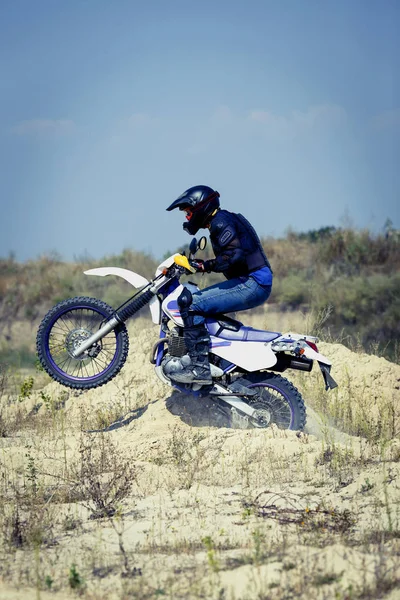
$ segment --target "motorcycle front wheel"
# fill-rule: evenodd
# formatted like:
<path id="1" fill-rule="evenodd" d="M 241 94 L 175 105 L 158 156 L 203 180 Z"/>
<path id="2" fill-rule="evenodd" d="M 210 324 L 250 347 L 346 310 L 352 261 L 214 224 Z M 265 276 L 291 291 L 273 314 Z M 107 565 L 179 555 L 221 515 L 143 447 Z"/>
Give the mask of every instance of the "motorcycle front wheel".
<path id="1" fill-rule="evenodd" d="M 306 410 L 302 396 L 294 385 L 290 381 L 283 377 L 274 373 L 267 373 L 249 373 L 241 379 L 247 380 L 247 387 L 255 389 L 258 393 L 257 397 L 248 399 L 249 405 L 256 409 L 260 418 L 258 427 L 267 427 L 273 423 L 281 429 L 297 430 L 302 431 L 306 423 Z"/>
<path id="2" fill-rule="evenodd" d="M 73 355 L 73 351 L 101 327 L 105 321 L 114 315 L 114 310 L 104 302 L 90 297 L 76 297 L 59 303 L 48 312 L 39 326 L 37 337 L 37 350 L 39 361 L 47 373 L 57 382 L 65 386 L 76 389 L 88 389 L 98 387 L 108 382 L 119 373 L 127 358 L 129 347 L 128 333 L 124 324 L 119 325 L 76 359 Z"/>

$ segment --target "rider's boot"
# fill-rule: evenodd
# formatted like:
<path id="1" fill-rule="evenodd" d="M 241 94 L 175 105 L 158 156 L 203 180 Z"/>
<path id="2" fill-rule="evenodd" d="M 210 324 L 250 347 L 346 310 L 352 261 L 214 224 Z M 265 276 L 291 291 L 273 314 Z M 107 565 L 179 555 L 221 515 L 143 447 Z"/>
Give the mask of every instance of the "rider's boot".
<path id="1" fill-rule="evenodd" d="M 171 379 L 180 383 L 196 383 L 202 385 L 208 385 L 212 384 L 212 380 L 208 356 L 210 344 L 210 336 L 204 324 L 194 325 L 194 315 L 190 312 L 190 308 L 192 301 L 192 294 L 185 286 L 177 300 L 184 327 L 183 332 L 188 354 L 191 360 L 190 364 L 175 372 L 171 375 Z"/>
<path id="2" fill-rule="evenodd" d="M 210 335 L 205 327 L 202 323 L 201 325 L 184 328 L 184 339 L 191 361 L 191 363 L 180 371 L 175 372 L 171 375 L 171 379 L 180 383 L 196 383 L 202 385 L 208 385 L 212 384 L 212 380 L 208 356 L 210 344 Z"/>

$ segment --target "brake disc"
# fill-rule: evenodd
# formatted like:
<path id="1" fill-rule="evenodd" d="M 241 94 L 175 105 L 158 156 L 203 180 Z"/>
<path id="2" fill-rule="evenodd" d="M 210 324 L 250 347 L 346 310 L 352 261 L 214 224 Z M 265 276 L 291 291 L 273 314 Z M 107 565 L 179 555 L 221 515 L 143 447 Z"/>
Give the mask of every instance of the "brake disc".
<path id="1" fill-rule="evenodd" d="M 75 359 L 82 360 L 88 357 L 92 358 L 96 358 L 101 350 L 101 346 L 97 343 L 95 344 L 77 358 L 74 354 L 74 352 L 81 344 L 83 342 L 90 338 L 93 333 L 87 329 L 79 328 L 74 330 L 70 331 L 66 338 L 65 342 L 65 346 L 68 353 L 71 357 Z"/>

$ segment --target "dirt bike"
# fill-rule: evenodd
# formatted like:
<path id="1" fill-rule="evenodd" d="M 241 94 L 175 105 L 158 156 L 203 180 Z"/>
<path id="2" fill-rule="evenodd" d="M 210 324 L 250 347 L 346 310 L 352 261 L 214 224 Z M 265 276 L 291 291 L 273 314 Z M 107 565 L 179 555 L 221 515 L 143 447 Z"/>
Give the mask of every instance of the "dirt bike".
<path id="1" fill-rule="evenodd" d="M 149 281 L 140 275 L 127 269 L 112 267 L 97 268 L 85 271 L 85 275 L 100 276 L 118 275 L 140 290 L 116 310 L 101 300 L 87 297 L 77 297 L 60 302 L 47 313 L 39 327 L 37 335 L 37 353 L 42 366 L 54 380 L 67 387 L 78 389 L 89 389 L 104 385 L 119 373 L 128 356 L 129 340 L 125 322 L 148 303 L 153 323 L 160 324 L 160 334 L 152 349 L 150 359 L 160 380 L 187 394 L 212 397 L 218 404 L 229 408 L 233 416 L 242 421 L 242 426 L 264 428 L 273 423 L 282 429 L 302 430 L 306 422 L 306 411 L 302 395 L 288 380 L 279 374 L 289 369 L 310 372 L 315 360 L 319 364 L 327 390 L 338 386 L 330 374 L 331 362 L 318 352 L 316 337 L 292 333 L 283 334 L 255 329 L 225 315 L 220 314 L 207 317 L 206 324 L 211 340 L 209 356 L 213 385 L 179 384 L 173 381 L 173 373 L 190 363 L 183 335 L 183 323 L 176 300 L 185 285 L 193 293 L 199 290 L 198 286 L 192 283 L 180 284 L 180 276 L 196 272 L 194 258 L 197 251 L 205 248 L 207 241 L 203 236 L 198 243 L 194 237 L 189 248 L 189 258 L 182 254 L 174 254 L 159 265 L 153 280 Z"/>

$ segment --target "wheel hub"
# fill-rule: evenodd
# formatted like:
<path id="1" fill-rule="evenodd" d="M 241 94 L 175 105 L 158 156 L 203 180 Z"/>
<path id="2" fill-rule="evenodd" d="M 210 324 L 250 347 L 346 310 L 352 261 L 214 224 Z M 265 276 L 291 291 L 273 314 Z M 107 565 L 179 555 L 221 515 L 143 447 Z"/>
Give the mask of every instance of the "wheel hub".
<path id="1" fill-rule="evenodd" d="M 271 413 L 267 408 L 263 407 L 264 408 L 256 409 L 256 411 L 254 415 L 253 414 L 254 423 L 256 427 L 264 428 L 268 426 L 270 424 L 271 420 Z"/>
<path id="2" fill-rule="evenodd" d="M 82 360 L 88 357 L 95 358 L 99 353 L 101 349 L 100 345 L 96 343 L 77 358 L 74 353 L 81 344 L 83 342 L 90 338 L 92 334 L 90 330 L 82 328 L 78 328 L 70 331 L 66 338 L 65 346 L 68 353 L 71 357 L 78 360 Z"/>

